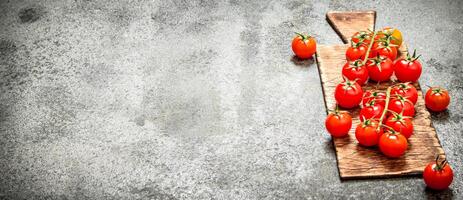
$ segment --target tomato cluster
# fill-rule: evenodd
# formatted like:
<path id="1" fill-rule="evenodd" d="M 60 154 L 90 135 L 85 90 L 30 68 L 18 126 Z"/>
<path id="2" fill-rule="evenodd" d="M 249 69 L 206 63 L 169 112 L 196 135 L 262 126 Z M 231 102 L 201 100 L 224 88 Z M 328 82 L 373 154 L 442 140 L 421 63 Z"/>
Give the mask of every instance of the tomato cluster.
<path id="1" fill-rule="evenodd" d="M 422 66 L 415 51 L 403 57 L 398 57 L 400 53 L 399 48 L 402 44 L 402 36 L 399 30 L 387 27 L 376 32 L 368 31 L 361 31 L 354 34 L 351 39 L 351 44 L 346 51 L 346 62 L 342 68 L 343 81 L 335 87 L 334 95 L 337 105 L 346 109 L 350 109 L 360 106 L 359 118 L 360 122 L 355 128 L 355 136 L 359 145 L 367 147 L 377 146 L 381 153 L 390 158 L 398 158 L 405 154 L 408 147 L 408 140 L 414 133 L 413 117 L 415 116 L 415 105 L 418 100 L 418 92 L 413 83 L 418 81 L 422 71 Z M 326 125 L 329 133 L 334 137 L 346 137 L 352 125 L 352 117 L 347 111 L 339 111 L 337 106 L 336 111 L 328 115 Z M 451 169 L 446 162 L 430 168 L 427 167 L 424 174 L 431 178 L 425 178 L 426 184 L 432 189 L 446 189 L 451 182 L 448 173 Z M 426 106 L 429 110 L 438 112 L 446 109 L 450 102 L 448 91 L 439 87 L 433 87 L 426 93 L 425 102 Z M 362 86 L 369 82 L 396 82 L 391 86 L 389 86 L 385 92 L 380 90 L 364 90 Z M 446 180 L 439 182 L 439 176 Z M 442 171 L 446 171 L 447 175 L 441 175 Z"/>

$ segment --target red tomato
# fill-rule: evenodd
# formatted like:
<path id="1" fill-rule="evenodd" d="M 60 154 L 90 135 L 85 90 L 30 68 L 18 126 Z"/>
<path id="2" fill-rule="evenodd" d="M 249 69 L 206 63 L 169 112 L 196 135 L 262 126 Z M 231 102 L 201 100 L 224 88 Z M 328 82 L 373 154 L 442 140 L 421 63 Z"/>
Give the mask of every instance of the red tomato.
<path id="1" fill-rule="evenodd" d="M 380 82 L 389 81 L 393 73 L 393 66 L 392 61 L 388 58 L 379 57 L 379 56 L 375 58 L 367 61 L 366 65 L 368 70 L 370 79 L 374 81 Z"/>
<path id="2" fill-rule="evenodd" d="M 344 108 L 353 108 L 357 106 L 358 106 L 362 99 L 363 93 L 363 91 L 360 85 L 354 81 L 346 80 L 336 86 L 335 91 L 335 98 L 338 104 L 339 105 Z"/>
<path id="3" fill-rule="evenodd" d="M 414 106 L 412 102 L 406 98 L 399 95 L 395 96 L 397 97 L 392 97 L 390 100 L 388 107 L 388 110 L 392 111 L 396 113 L 401 114 L 404 116 L 408 116 L 413 117 L 415 113 Z"/>
<path id="4" fill-rule="evenodd" d="M 364 57 L 367 51 L 367 48 L 364 44 L 363 46 L 363 42 L 359 42 L 359 43 L 354 44 L 347 49 L 346 52 L 346 59 L 349 61 L 354 61 L 360 59 Z"/>
<path id="5" fill-rule="evenodd" d="M 422 70 L 422 66 L 420 62 L 418 60 L 419 56 L 416 56 L 416 49 L 411 57 L 409 53 L 406 58 L 397 60 L 394 65 L 394 69 L 395 75 L 399 81 L 404 82 L 416 82 L 419 78 L 421 74 Z"/>
<path id="6" fill-rule="evenodd" d="M 368 44 L 370 42 L 371 38 L 371 32 L 364 31 L 360 31 L 360 32 L 355 33 L 352 37 L 351 39 L 352 43 L 356 44 L 362 42 L 366 44 Z"/>
<path id="7" fill-rule="evenodd" d="M 384 107 L 385 107 L 385 103 L 386 99 L 387 98 L 386 93 L 377 91 L 369 91 L 371 90 L 364 92 L 364 96 L 362 100 L 362 106 L 367 106 L 370 102 L 374 100 L 375 102 L 376 103 L 381 105 Z"/>
<path id="8" fill-rule="evenodd" d="M 445 160 L 439 163 L 438 161 L 439 157 L 438 155 L 435 162 L 432 162 L 428 164 L 425 168 L 423 173 L 423 177 L 424 181 L 429 188 L 436 190 L 444 190 L 448 188 L 452 182 L 453 180 L 453 171 L 447 161 Z"/>
<path id="9" fill-rule="evenodd" d="M 356 138 L 360 145 L 366 146 L 368 147 L 373 146 L 377 144 L 382 133 L 382 129 L 378 128 L 379 124 L 377 120 L 366 120 L 361 123 L 358 124 L 356 128 L 355 133 Z"/>
<path id="10" fill-rule="evenodd" d="M 388 131 L 381 135 L 380 139 L 379 140 L 379 145 L 378 145 L 381 152 L 388 157 L 395 158 L 397 158 L 403 155 L 407 149 L 408 145 L 407 139 L 402 135 L 401 134 L 394 131 Z"/>
<path id="11" fill-rule="evenodd" d="M 363 121 L 370 119 L 379 119 L 381 116 L 384 110 L 384 106 L 381 106 L 383 105 L 377 103 L 373 100 L 360 110 L 359 117 L 360 120 Z"/>
<path id="12" fill-rule="evenodd" d="M 302 59 L 306 59 L 311 58 L 316 51 L 316 42 L 314 38 L 307 34 L 305 34 L 295 33 L 298 35 L 293 39 L 292 44 L 292 49 L 296 56 Z"/>
<path id="13" fill-rule="evenodd" d="M 357 60 L 353 62 L 346 62 L 342 69 L 342 75 L 346 78 L 350 80 L 354 80 L 361 85 L 364 85 L 368 79 L 368 72 L 366 68 L 363 64 L 361 60 Z"/>
<path id="14" fill-rule="evenodd" d="M 336 108 L 335 112 L 330 112 L 326 119 L 325 124 L 327 131 L 330 133 L 332 137 L 343 137 L 347 135 L 352 126 L 352 120 L 351 116 L 348 112 L 344 111 L 340 111 Z"/>
<path id="15" fill-rule="evenodd" d="M 401 95 L 401 96 L 405 97 L 409 100 L 414 104 L 416 104 L 418 97 L 418 93 L 416 89 L 412 84 L 408 83 L 400 83 L 398 84 L 393 86 L 391 90 L 391 96 Z"/>
<path id="16" fill-rule="evenodd" d="M 376 53 L 373 55 L 377 56 L 377 55 L 385 57 L 387 57 L 393 61 L 397 58 L 397 53 L 398 55 L 397 49 L 395 46 L 386 41 L 387 42 L 379 42 L 377 46 L 374 51 Z"/>
<path id="17" fill-rule="evenodd" d="M 426 92 L 425 99 L 425 104 L 428 109 L 435 112 L 439 112 L 445 110 L 448 106 L 450 102 L 450 97 L 448 91 L 440 87 L 432 87 Z"/>
<path id="18" fill-rule="evenodd" d="M 391 128 L 395 131 L 399 133 L 408 139 L 413 133 L 413 126 L 412 119 L 411 117 L 403 116 L 404 115 L 394 113 L 394 114 L 388 117 L 385 123 L 385 125 Z"/>

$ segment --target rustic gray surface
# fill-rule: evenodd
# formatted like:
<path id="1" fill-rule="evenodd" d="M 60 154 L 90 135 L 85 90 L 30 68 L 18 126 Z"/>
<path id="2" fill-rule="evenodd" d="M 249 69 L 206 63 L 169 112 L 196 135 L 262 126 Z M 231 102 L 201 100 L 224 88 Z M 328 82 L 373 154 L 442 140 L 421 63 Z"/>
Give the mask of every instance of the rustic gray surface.
<path id="1" fill-rule="evenodd" d="M 48 1 L 0 1 L 0 199 L 273 199 L 390 199 L 463 198 L 463 139 L 462 135 L 463 59 L 463 1 L 399 1 L 393 2 L 353 1 L 272 1 L 268 2 L 246 1 L 127 1 L 121 2 L 88 0 Z M 310 31 L 321 44 L 341 43 L 340 39 L 325 21 L 325 13 L 329 10 L 348 10 L 353 9 L 374 9 L 378 10 L 377 27 L 388 25 L 401 29 L 410 48 L 416 48 L 422 55 L 424 69 L 421 84 L 440 85 L 451 90 L 452 100 L 449 111 L 432 115 L 440 139 L 455 172 L 455 180 L 450 190 L 438 193 L 426 190 L 421 178 L 407 178 L 380 180 L 340 181 L 330 138 L 324 129 L 325 110 L 317 68 L 314 62 L 294 59 L 289 45 L 294 31 Z"/>

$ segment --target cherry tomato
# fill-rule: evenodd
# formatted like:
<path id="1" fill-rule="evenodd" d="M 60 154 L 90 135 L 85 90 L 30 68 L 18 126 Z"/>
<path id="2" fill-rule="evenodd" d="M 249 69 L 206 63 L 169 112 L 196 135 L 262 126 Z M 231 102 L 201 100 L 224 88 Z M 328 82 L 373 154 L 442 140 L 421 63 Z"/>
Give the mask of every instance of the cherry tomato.
<path id="1" fill-rule="evenodd" d="M 410 83 L 401 83 L 394 85 L 391 90 L 391 96 L 401 95 L 401 96 L 405 97 L 409 100 L 414 104 L 416 104 L 418 97 L 418 93 L 415 87 Z"/>
<path id="2" fill-rule="evenodd" d="M 352 35 L 351 42 L 355 44 L 358 43 L 362 42 L 366 44 L 369 44 L 370 40 L 371 42 L 371 37 L 372 33 L 371 32 L 363 31 L 359 31 L 361 32 L 356 32 L 353 36 Z"/>
<path id="3" fill-rule="evenodd" d="M 377 120 L 365 120 L 357 125 L 355 132 L 355 134 L 356 138 L 360 145 L 369 147 L 378 144 L 379 139 L 382 134 L 382 129 L 378 128 L 379 124 Z"/>
<path id="4" fill-rule="evenodd" d="M 408 116 L 413 117 L 415 113 L 414 106 L 412 102 L 406 98 L 399 95 L 396 96 L 391 98 L 389 102 L 388 109 L 389 110 L 399 114 L 401 114 L 404 116 Z"/>
<path id="5" fill-rule="evenodd" d="M 379 56 L 375 58 L 367 61 L 366 65 L 368 70 L 370 79 L 374 81 L 380 82 L 389 81 L 393 73 L 393 66 L 392 62 L 389 58 L 385 58 Z"/>
<path id="6" fill-rule="evenodd" d="M 403 155 L 407 149 L 408 145 L 407 139 L 404 136 L 397 132 L 393 131 L 388 131 L 381 135 L 381 136 L 379 140 L 379 145 L 378 145 L 381 152 L 388 157 L 395 158 L 397 158 Z"/>
<path id="7" fill-rule="evenodd" d="M 379 119 L 381 116 L 384 110 L 384 106 L 381 106 L 383 105 L 377 103 L 373 100 L 360 110 L 359 117 L 360 120 L 363 121 L 369 119 Z"/>
<path id="8" fill-rule="evenodd" d="M 358 106 L 362 99 L 363 93 L 363 91 L 360 85 L 354 81 L 346 80 L 336 86 L 335 91 L 335 98 L 338 104 L 339 105 L 344 108 L 353 108 L 357 106 Z"/>
<path id="9" fill-rule="evenodd" d="M 395 75 L 399 81 L 404 82 L 416 82 L 419 78 L 421 76 L 422 70 L 422 66 L 420 62 L 418 60 L 419 56 L 416 56 L 416 49 L 411 57 L 409 53 L 405 59 L 400 59 L 395 62 L 394 67 L 394 71 Z"/>
<path id="10" fill-rule="evenodd" d="M 307 34 L 305 34 L 295 33 L 298 35 L 293 39 L 292 44 L 292 49 L 296 56 L 300 58 L 301 59 L 306 59 L 311 58 L 316 51 L 316 43 L 315 39 L 311 36 Z"/>
<path id="11" fill-rule="evenodd" d="M 453 180 L 453 171 L 450 166 L 446 160 L 439 162 L 439 156 L 438 156 L 435 161 L 428 164 L 425 168 L 423 172 L 423 178 L 426 185 L 430 188 L 436 190 L 444 190 L 448 188 L 452 182 Z"/>
<path id="12" fill-rule="evenodd" d="M 331 135 L 333 137 L 343 137 L 347 135 L 352 126 L 352 118 L 351 116 L 348 112 L 344 111 L 339 111 L 337 107 L 334 112 L 330 112 L 326 119 L 325 124 L 327 130 Z"/>
<path id="13" fill-rule="evenodd" d="M 361 85 L 364 85 L 368 79 L 368 72 L 366 68 L 363 64 L 361 60 L 357 60 L 353 62 L 346 62 L 342 69 L 342 75 L 348 79 L 350 80 L 354 80 Z"/>
<path id="14" fill-rule="evenodd" d="M 444 110 L 447 109 L 447 108 L 450 103 L 450 97 L 448 91 L 440 87 L 432 87 L 426 92 L 425 99 L 425 104 L 428 109 L 435 112 L 439 112 Z"/>
<path id="15" fill-rule="evenodd" d="M 399 133 L 408 139 L 413 133 L 413 127 L 412 118 L 407 116 L 404 116 L 400 114 L 394 113 L 394 114 L 389 116 L 386 121 L 385 124 L 387 126 L 391 128 L 395 131 Z"/>
<path id="16" fill-rule="evenodd" d="M 376 43 L 379 45 L 376 45 L 374 52 L 374 56 L 380 55 L 379 56 L 387 57 L 393 61 L 397 58 L 398 51 L 395 45 L 390 44 L 390 42 L 384 41 L 386 42 L 382 42 Z"/>
<path id="17" fill-rule="evenodd" d="M 385 36 L 382 36 L 391 42 L 391 44 L 397 45 L 399 47 L 401 46 L 403 38 L 401 32 L 397 29 L 389 27 L 384 27 L 386 28 L 383 28 L 380 34 L 382 34 Z"/>
<path id="18" fill-rule="evenodd" d="M 362 106 L 367 106 L 368 104 L 369 103 L 374 100 L 375 102 L 376 103 L 381 105 L 384 107 L 385 107 L 385 103 L 386 99 L 387 98 L 386 93 L 378 91 L 373 91 L 369 90 L 364 93 L 364 96 L 362 100 Z"/>
<path id="19" fill-rule="evenodd" d="M 349 61 L 354 61 L 360 59 L 364 57 L 367 51 L 367 48 L 364 44 L 363 46 L 363 42 L 359 42 L 359 43 L 352 44 L 352 46 L 348 47 L 348 49 L 346 51 L 346 59 Z"/>

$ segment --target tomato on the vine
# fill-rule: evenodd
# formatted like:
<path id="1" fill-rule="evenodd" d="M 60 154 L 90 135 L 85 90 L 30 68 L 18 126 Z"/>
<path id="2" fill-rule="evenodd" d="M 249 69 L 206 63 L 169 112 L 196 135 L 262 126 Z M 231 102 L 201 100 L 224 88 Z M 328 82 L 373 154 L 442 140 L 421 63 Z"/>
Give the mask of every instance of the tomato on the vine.
<path id="1" fill-rule="evenodd" d="M 378 56 L 387 57 L 393 61 L 397 58 L 398 51 L 395 45 L 393 45 L 388 41 L 382 41 L 374 44 L 376 44 L 378 45 L 373 46 L 375 47 L 371 47 L 374 48 L 374 56 Z"/>
<path id="2" fill-rule="evenodd" d="M 389 27 L 384 27 L 379 34 L 383 38 L 390 41 L 391 43 L 400 47 L 402 43 L 402 39 L 403 40 L 401 32 L 397 29 Z"/>
<path id="3" fill-rule="evenodd" d="M 435 161 L 436 162 L 432 162 L 427 165 L 424 170 L 423 174 L 423 178 L 426 185 L 430 188 L 436 190 L 444 190 L 448 188 L 452 182 L 453 180 L 453 171 L 445 158 L 443 161 L 439 162 L 439 157 L 438 155 Z"/>
<path id="4" fill-rule="evenodd" d="M 334 96 L 335 94 L 335 99 L 340 106 L 344 108 L 353 108 L 357 106 L 358 106 L 362 99 L 363 93 L 363 91 L 361 87 L 355 80 L 353 81 L 347 79 L 341 83 L 336 86 Z"/>
<path id="5" fill-rule="evenodd" d="M 367 51 L 367 47 L 365 46 L 363 42 L 359 42 L 357 43 L 352 43 L 352 44 L 346 51 L 346 59 L 349 61 L 354 61 L 360 59 L 364 57 Z"/>
<path id="6" fill-rule="evenodd" d="M 378 56 L 376 58 L 370 59 L 368 60 L 366 64 L 369 74 L 370 79 L 374 81 L 380 82 L 389 81 L 393 73 L 393 64 L 390 58 Z"/>
<path id="7" fill-rule="evenodd" d="M 421 76 L 422 70 L 422 66 L 418 59 L 421 56 L 416 56 L 416 49 L 413 54 L 414 55 L 407 54 L 407 57 L 404 59 L 400 59 L 395 62 L 394 67 L 393 66 L 395 75 L 399 81 L 404 82 L 416 82 L 419 78 Z"/>
<path id="8" fill-rule="evenodd" d="M 379 126 L 379 122 L 377 120 L 371 119 L 373 120 L 366 120 L 358 124 L 356 128 L 355 133 L 356 138 L 360 145 L 369 147 L 378 144 L 379 139 L 382 134 L 382 130 Z"/>
<path id="9" fill-rule="evenodd" d="M 447 109 L 447 108 L 450 103 L 450 97 L 448 91 L 440 87 L 432 87 L 426 92 L 425 99 L 425 104 L 428 109 L 435 112 L 439 112 L 444 110 Z"/>
<path id="10" fill-rule="evenodd" d="M 367 106 L 370 102 L 374 100 L 375 102 L 376 103 L 381 105 L 384 107 L 385 107 L 385 103 L 386 99 L 387 98 L 386 93 L 378 91 L 373 91 L 369 90 L 365 92 L 362 101 L 362 106 Z"/>
<path id="11" fill-rule="evenodd" d="M 353 62 L 346 62 L 342 69 L 342 75 L 346 78 L 350 80 L 354 80 L 361 85 L 364 85 L 368 79 L 368 72 L 366 68 L 361 60 L 357 60 Z"/>
<path id="12" fill-rule="evenodd" d="M 391 90 L 391 96 L 401 95 L 401 96 L 405 97 L 409 100 L 414 104 L 416 104 L 418 97 L 418 93 L 415 87 L 410 83 L 401 83 L 394 85 Z"/>
<path id="13" fill-rule="evenodd" d="M 325 127 L 332 137 L 343 137 L 347 135 L 352 126 L 352 118 L 350 114 L 346 111 L 339 111 L 338 106 L 334 111 L 330 111 L 330 112 L 325 121 Z"/>
<path id="14" fill-rule="evenodd" d="M 377 103 L 373 100 L 368 103 L 367 106 L 362 107 L 361 111 L 360 109 L 359 117 L 360 121 L 364 121 L 370 119 L 379 119 L 381 116 L 384 110 L 384 106 L 380 105 L 382 104 Z"/>
<path id="15" fill-rule="evenodd" d="M 356 32 L 351 38 L 351 42 L 355 44 L 358 43 L 362 42 L 366 44 L 369 44 L 370 40 L 371 42 L 371 37 L 372 33 L 371 32 L 363 31 L 359 31 L 361 32 Z"/>
<path id="16" fill-rule="evenodd" d="M 396 113 L 403 114 L 403 116 L 408 116 L 413 117 L 415 113 L 414 104 L 409 100 L 407 98 L 400 95 L 396 95 L 396 96 L 391 98 L 389 102 L 388 109 L 388 110 L 392 111 Z"/>
<path id="17" fill-rule="evenodd" d="M 414 127 L 413 129 L 413 125 L 412 118 L 408 116 L 403 116 L 402 114 L 394 113 L 388 117 L 385 123 L 385 125 L 391 128 L 395 131 L 398 132 L 408 139 L 413 133 Z"/>
<path id="18" fill-rule="evenodd" d="M 301 59 L 306 59 L 311 58 L 316 51 L 316 43 L 315 39 L 311 36 L 307 34 L 295 33 L 297 34 L 293 40 L 292 43 L 292 49 L 296 56 L 300 58 Z"/>
<path id="19" fill-rule="evenodd" d="M 382 134 L 379 140 L 379 145 L 378 145 L 381 152 L 388 157 L 395 158 L 397 158 L 403 155 L 407 149 L 408 145 L 407 139 L 402 135 L 399 133 L 392 130 L 389 130 Z"/>

